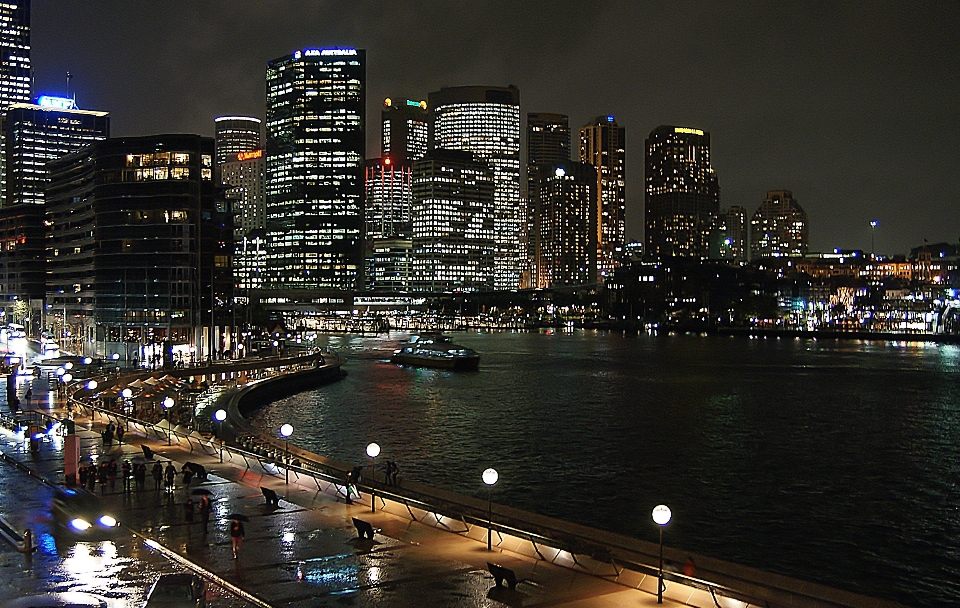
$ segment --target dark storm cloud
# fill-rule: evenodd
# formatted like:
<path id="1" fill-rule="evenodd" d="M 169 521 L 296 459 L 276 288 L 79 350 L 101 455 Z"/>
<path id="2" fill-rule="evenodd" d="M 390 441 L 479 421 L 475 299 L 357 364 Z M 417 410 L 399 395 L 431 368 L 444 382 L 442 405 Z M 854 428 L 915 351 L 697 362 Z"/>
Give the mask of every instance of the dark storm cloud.
<path id="1" fill-rule="evenodd" d="M 344 45 L 368 49 L 368 115 L 376 126 L 378 106 L 386 95 L 422 99 L 442 85 L 515 84 L 521 88 L 523 110 L 568 113 L 575 127 L 598 115 L 614 114 L 628 132 L 628 233 L 635 238 L 642 234 L 643 139 L 658 124 L 680 124 L 710 130 L 724 206 L 740 204 L 753 213 L 767 189 L 791 189 L 810 216 L 814 249 L 870 247 L 870 219 L 880 219 L 876 247 L 883 252 L 904 252 L 924 239 L 956 241 L 960 235 L 960 119 L 957 111 L 960 4 L 954 2 L 890 3 L 846 2 L 461 2 L 429 0 L 418 2 L 248 1 L 82 1 L 34 0 L 33 53 L 38 91 L 63 91 L 65 71 L 71 70 L 81 106 L 111 111 L 114 135 L 172 132 L 212 133 L 214 116 L 231 112 L 263 116 L 265 62 L 304 47 Z M 368 129 L 368 155 L 377 154 L 376 127 Z"/>

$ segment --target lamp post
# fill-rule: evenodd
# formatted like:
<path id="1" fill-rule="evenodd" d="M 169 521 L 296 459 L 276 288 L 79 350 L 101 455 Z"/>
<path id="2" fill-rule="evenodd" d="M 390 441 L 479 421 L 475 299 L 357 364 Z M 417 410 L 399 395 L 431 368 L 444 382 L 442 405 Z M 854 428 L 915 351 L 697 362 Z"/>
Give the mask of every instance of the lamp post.
<path id="1" fill-rule="evenodd" d="M 876 228 L 879 224 L 878 220 L 870 220 L 871 232 L 871 259 L 875 258 L 875 234 Z"/>
<path id="2" fill-rule="evenodd" d="M 165 409 L 165 414 L 168 425 L 167 431 L 168 445 L 172 445 L 171 436 L 171 431 L 170 410 L 174 405 L 174 400 L 171 396 L 167 396 L 162 400 L 162 405 Z"/>
<path id="3" fill-rule="evenodd" d="M 372 459 L 371 472 L 371 512 L 375 512 L 375 491 L 374 487 L 375 475 L 375 459 L 380 454 L 381 450 L 380 446 L 377 443 L 373 442 L 366 447 L 366 453 Z"/>
<path id="4" fill-rule="evenodd" d="M 285 469 L 285 484 L 288 484 L 290 455 L 289 450 L 289 438 L 293 433 L 294 429 L 292 425 L 288 423 L 284 423 L 279 429 L 280 435 L 284 437 L 285 441 L 286 464 Z"/>
<path id="5" fill-rule="evenodd" d="M 223 422 L 227 416 L 227 412 L 223 409 L 217 409 L 213 416 L 214 420 L 218 423 L 218 431 L 217 433 L 220 444 L 219 457 L 220 464 L 223 462 L 223 450 L 222 427 Z"/>
<path id="6" fill-rule="evenodd" d="M 658 604 L 662 604 L 664 587 L 663 578 L 663 528 L 671 521 L 671 510 L 665 505 L 658 505 L 653 510 L 652 515 L 654 522 L 660 527 L 660 545 L 659 564 L 658 587 Z"/>
<path id="7" fill-rule="evenodd" d="M 488 522 L 487 545 L 487 549 L 488 551 L 492 550 L 492 487 L 498 482 L 498 474 L 496 470 L 492 468 L 488 468 L 482 472 L 482 480 L 488 487 Z"/>

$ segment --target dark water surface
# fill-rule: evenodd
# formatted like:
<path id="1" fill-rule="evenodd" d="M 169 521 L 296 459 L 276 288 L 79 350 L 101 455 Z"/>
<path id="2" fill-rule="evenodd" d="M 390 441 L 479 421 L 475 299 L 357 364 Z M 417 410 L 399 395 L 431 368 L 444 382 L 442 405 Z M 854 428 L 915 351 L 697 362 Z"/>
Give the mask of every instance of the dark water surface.
<path id="1" fill-rule="evenodd" d="M 653 541 L 658 533 L 649 513 L 657 503 L 669 505 L 675 517 L 665 533 L 666 545 L 915 606 L 958 605 L 960 594 L 960 458 L 960 347 L 928 344 L 687 336 L 634 336 L 580 331 L 571 333 L 460 333 L 454 339 L 483 353 L 479 372 L 458 373 L 399 367 L 386 360 L 406 334 L 375 337 L 330 336 L 326 343 L 349 358 L 344 381 L 277 402 L 258 413 L 257 423 L 272 430 L 284 422 L 295 424 L 294 445 L 345 461 L 366 464 L 363 448 L 372 440 L 384 448 L 380 461 L 397 460 L 405 477 L 467 494 L 486 496 L 480 473 L 491 465 L 501 474 L 493 496 L 496 502 Z"/>

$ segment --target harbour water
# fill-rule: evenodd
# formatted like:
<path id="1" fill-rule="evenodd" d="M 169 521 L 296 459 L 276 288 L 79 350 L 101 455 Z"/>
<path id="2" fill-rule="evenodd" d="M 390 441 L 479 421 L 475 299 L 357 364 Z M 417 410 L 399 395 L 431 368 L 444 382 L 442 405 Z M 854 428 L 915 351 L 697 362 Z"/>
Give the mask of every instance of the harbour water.
<path id="1" fill-rule="evenodd" d="M 580 331 L 531 333 L 456 333 L 455 340 L 482 353 L 480 371 L 463 373 L 401 367 L 388 363 L 389 355 L 408 334 L 324 337 L 325 345 L 348 357 L 344 381 L 276 402 L 258 413 L 255 421 L 270 433 L 286 421 L 294 424 L 293 444 L 348 462 L 368 464 L 363 448 L 373 440 L 383 446 L 379 464 L 395 459 L 403 477 L 485 498 L 480 472 L 492 465 L 501 475 L 493 495 L 496 502 L 653 541 L 658 533 L 649 513 L 656 504 L 668 504 L 674 519 L 665 531 L 666 545 L 913 606 L 956 605 L 960 594 L 960 347 L 954 345 L 680 335 L 636 336 Z"/>

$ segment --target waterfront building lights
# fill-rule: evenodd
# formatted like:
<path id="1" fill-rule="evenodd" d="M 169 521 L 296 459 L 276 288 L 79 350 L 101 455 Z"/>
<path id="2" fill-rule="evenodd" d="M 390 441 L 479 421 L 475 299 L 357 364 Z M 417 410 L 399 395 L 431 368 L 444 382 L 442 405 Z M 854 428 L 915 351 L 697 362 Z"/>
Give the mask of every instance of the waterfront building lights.
<path id="1" fill-rule="evenodd" d="M 492 550 L 492 488 L 497 482 L 499 477 L 497 471 L 493 468 L 488 468 L 482 472 L 482 479 L 488 488 L 488 521 L 487 544 L 487 549 L 488 551 Z"/>
<path id="2" fill-rule="evenodd" d="M 172 445 L 171 436 L 171 429 L 170 410 L 174 405 L 174 400 L 171 396 L 166 396 L 162 401 L 162 405 L 165 409 L 165 413 L 166 419 L 168 423 L 167 431 L 168 445 Z"/>
<path id="3" fill-rule="evenodd" d="M 660 538 L 659 566 L 658 577 L 658 603 L 663 604 L 663 592 L 664 588 L 663 577 L 663 528 L 670 522 L 672 514 L 670 509 L 665 505 L 657 505 L 652 512 L 652 516 L 655 523 L 659 526 Z"/>
<path id="4" fill-rule="evenodd" d="M 375 463 L 376 457 L 380 454 L 381 450 L 380 446 L 375 442 L 371 442 L 366 448 L 366 454 L 372 459 L 371 472 L 371 512 L 375 512 L 375 495 L 374 484 L 376 471 L 375 470 Z"/>
<path id="5" fill-rule="evenodd" d="M 284 438 L 285 442 L 286 465 L 285 468 L 285 484 L 289 484 L 289 465 L 290 461 L 289 444 L 289 437 L 294 433 L 294 426 L 288 423 L 284 423 L 279 429 L 280 435 Z"/>
<path id="6" fill-rule="evenodd" d="M 223 409 L 219 409 L 214 412 L 213 416 L 214 420 L 218 423 L 218 429 L 217 435 L 220 442 L 219 460 L 222 464 L 223 460 L 223 449 L 222 428 L 222 424 L 227 416 L 227 412 Z"/>

